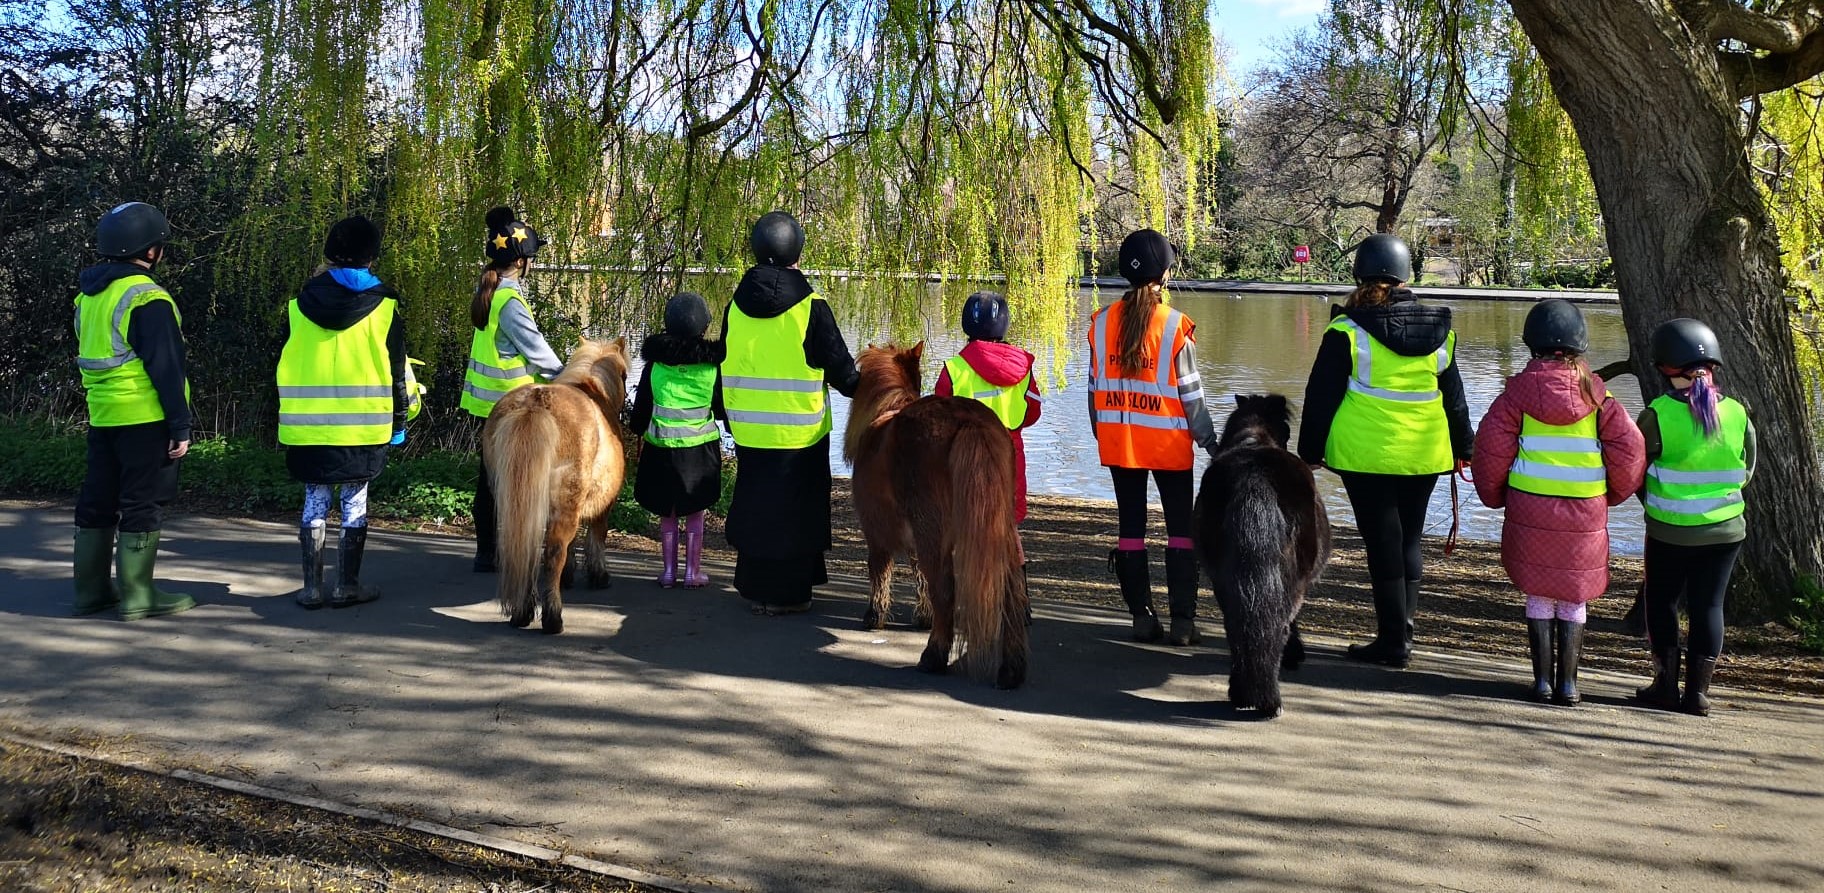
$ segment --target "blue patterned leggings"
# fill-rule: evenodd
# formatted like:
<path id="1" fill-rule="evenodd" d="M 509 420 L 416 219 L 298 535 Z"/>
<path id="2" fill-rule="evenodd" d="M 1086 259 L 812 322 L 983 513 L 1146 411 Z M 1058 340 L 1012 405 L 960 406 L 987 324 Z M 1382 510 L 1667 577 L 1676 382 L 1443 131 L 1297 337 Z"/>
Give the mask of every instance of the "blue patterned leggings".
<path id="1" fill-rule="evenodd" d="M 367 524 L 367 507 L 368 485 L 366 481 L 356 484 L 333 485 L 323 484 L 306 484 L 302 524 L 307 527 L 314 528 L 324 527 L 328 516 L 333 487 L 340 486 L 341 527 L 346 528 L 364 528 Z"/>

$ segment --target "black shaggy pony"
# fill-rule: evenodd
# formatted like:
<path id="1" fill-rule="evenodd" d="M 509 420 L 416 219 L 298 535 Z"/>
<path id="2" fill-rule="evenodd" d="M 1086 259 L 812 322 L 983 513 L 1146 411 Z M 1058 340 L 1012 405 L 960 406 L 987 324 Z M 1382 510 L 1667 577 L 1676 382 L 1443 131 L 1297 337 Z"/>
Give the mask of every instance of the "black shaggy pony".
<path id="1" fill-rule="evenodd" d="M 1213 583 L 1231 654 L 1230 701 L 1237 708 L 1254 709 L 1265 719 L 1280 714 L 1279 669 L 1297 669 L 1305 653 L 1296 623 L 1303 599 L 1329 559 L 1330 523 L 1308 464 L 1284 448 L 1290 436 L 1290 405 L 1283 395 L 1237 395 L 1235 411 L 1228 417 L 1218 450 L 1205 473 L 1195 506 L 1196 548 Z"/>

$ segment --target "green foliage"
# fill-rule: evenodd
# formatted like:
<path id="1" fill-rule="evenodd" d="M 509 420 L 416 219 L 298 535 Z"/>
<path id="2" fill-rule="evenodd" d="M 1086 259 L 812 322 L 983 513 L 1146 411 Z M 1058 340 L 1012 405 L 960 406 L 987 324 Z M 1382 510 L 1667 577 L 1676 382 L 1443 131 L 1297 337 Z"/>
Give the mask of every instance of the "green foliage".
<path id="1" fill-rule="evenodd" d="M 301 486 L 287 472 L 282 451 L 245 438 L 213 438 L 195 441 L 180 470 L 180 505 L 241 514 L 263 515 L 298 511 L 302 499 Z M 398 451 L 370 487 L 370 514 L 376 519 L 412 523 L 451 523 L 469 519 L 479 463 L 471 452 L 426 449 Z M 81 427 L 55 424 L 41 420 L 0 417 L 0 496 L 70 499 L 79 491 L 85 472 L 85 432 Z M 656 519 L 633 501 L 633 469 L 610 516 L 613 529 L 641 535 L 652 531 Z M 732 461 L 724 467 L 723 498 L 712 511 L 725 515 L 732 486 Z"/>
<path id="2" fill-rule="evenodd" d="M 1801 646 L 1811 652 L 1824 654 L 1824 586 L 1816 578 L 1807 576 L 1797 579 L 1792 603 L 1794 612 L 1788 621 L 1799 633 Z"/>

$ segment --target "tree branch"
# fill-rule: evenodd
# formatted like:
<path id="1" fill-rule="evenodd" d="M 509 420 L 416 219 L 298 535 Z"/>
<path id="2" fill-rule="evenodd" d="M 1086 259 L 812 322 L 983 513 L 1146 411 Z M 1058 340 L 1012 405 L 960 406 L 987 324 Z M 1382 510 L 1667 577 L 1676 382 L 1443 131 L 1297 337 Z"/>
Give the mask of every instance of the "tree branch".
<path id="1" fill-rule="evenodd" d="M 1727 0 L 1702 2 L 1687 1 L 1681 4 L 1681 12 L 1690 21 L 1701 26 L 1712 40 L 1735 40 L 1752 49 L 1775 53 L 1789 53 L 1797 51 L 1803 42 L 1824 23 L 1824 3 L 1819 0 L 1804 0 L 1774 12 L 1762 12 Z"/>
<path id="2" fill-rule="evenodd" d="M 1724 76 L 1733 87 L 1735 97 L 1739 99 L 1789 88 L 1824 72 L 1824 29 L 1808 34 L 1793 51 L 1761 55 L 1750 52 L 1726 51 L 1718 52 L 1718 64 Z"/>

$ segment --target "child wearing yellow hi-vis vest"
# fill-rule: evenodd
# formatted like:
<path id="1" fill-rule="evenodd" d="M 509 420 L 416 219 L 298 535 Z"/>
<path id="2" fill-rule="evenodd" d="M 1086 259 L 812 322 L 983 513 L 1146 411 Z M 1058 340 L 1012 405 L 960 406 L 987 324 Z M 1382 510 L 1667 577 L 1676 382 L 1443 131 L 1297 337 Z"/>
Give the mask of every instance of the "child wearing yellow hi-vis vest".
<path id="1" fill-rule="evenodd" d="M 1653 682 L 1635 693 L 1647 705 L 1703 716 L 1709 715 L 1708 689 L 1723 643 L 1723 604 L 1733 570 L 1747 536 L 1744 491 L 1756 464 L 1756 436 L 1747 406 L 1720 393 L 1714 374 L 1725 363 L 1716 333 L 1697 319 L 1679 318 L 1660 324 L 1651 335 L 1651 359 L 1672 390 L 1652 401 L 1639 417 L 1649 463 L 1641 496 L 1646 512 L 1645 575 L 1644 598 L 1648 637 L 1655 670 Z M 1685 652 L 1685 688 L 1681 697 L 1678 681 L 1680 656 L 1677 604 L 1681 591 L 1686 598 L 1689 623 Z"/>
<path id="2" fill-rule="evenodd" d="M 287 470 L 306 487 L 300 530 L 303 585 L 295 599 L 302 608 L 346 607 L 378 599 L 380 591 L 359 581 L 367 533 L 367 485 L 383 471 L 389 447 L 402 444 L 413 403 L 397 292 L 385 285 L 368 269 L 380 252 L 380 231 L 369 219 L 355 215 L 331 226 L 324 248 L 329 267 L 306 282 L 297 297 L 287 304 L 284 326 L 285 345 L 276 371 L 279 394 L 279 441 L 286 446 Z M 323 557 L 332 492 L 340 489 L 341 527 L 337 582 L 329 588 L 323 578 Z"/>
<path id="3" fill-rule="evenodd" d="M 701 564 L 705 511 L 720 498 L 722 447 L 716 421 L 724 412 L 715 399 L 717 368 L 725 356 L 722 342 L 704 339 L 711 315 L 705 299 L 687 291 L 670 298 L 664 311 L 665 329 L 646 338 L 641 352 L 646 364 L 639 383 L 632 412 L 631 428 L 644 434 L 635 484 L 635 501 L 661 519 L 662 570 L 657 580 L 663 588 L 673 588 L 681 579 L 685 588 L 700 588 L 709 582 Z M 680 518 L 684 518 L 685 573 L 678 574 Z"/>
<path id="4" fill-rule="evenodd" d="M 933 393 L 938 396 L 970 397 L 984 403 L 998 416 L 1009 431 L 1015 445 L 1016 523 L 1023 522 L 1027 514 L 1026 464 L 1021 431 L 1039 420 L 1043 398 L 1033 373 L 1034 355 L 1004 342 L 1011 318 L 1006 298 L 997 292 L 981 291 L 970 295 L 963 307 L 961 325 L 970 343 L 955 357 L 948 361 L 939 375 Z"/>
<path id="5" fill-rule="evenodd" d="M 1588 602 L 1606 592 L 1609 581 L 1608 509 L 1630 498 L 1640 486 L 1645 463 L 1641 434 L 1624 408 L 1607 393 L 1601 380 L 1591 373 L 1583 357 L 1588 347 L 1587 327 L 1580 311 L 1567 301 L 1549 299 L 1534 306 L 1527 316 L 1522 336 L 1533 357 L 1523 371 L 1511 378 L 1483 418 L 1474 443 L 1473 471 L 1478 494 L 1488 507 L 1505 509 L 1502 543 L 1503 564 L 1514 584 L 1526 597 L 1525 615 L 1534 674 L 1530 698 L 1571 707 L 1581 701 L 1576 687 Z"/>

